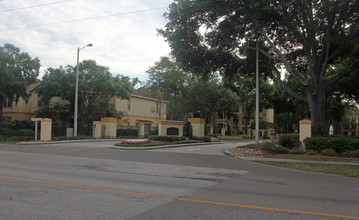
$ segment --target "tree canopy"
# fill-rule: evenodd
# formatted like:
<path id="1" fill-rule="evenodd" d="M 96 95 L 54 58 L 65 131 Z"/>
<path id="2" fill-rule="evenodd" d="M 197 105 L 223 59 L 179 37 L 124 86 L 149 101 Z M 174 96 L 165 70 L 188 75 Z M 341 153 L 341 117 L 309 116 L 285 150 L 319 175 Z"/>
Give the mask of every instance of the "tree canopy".
<path id="1" fill-rule="evenodd" d="M 207 74 L 218 72 L 228 75 L 239 72 L 239 70 L 244 69 L 247 62 L 252 57 L 248 57 L 248 50 L 254 50 L 253 42 L 259 41 L 261 57 L 265 57 L 271 62 L 261 62 L 261 71 L 270 70 L 273 78 L 279 84 L 292 96 L 308 103 L 311 114 L 312 126 L 312 135 L 322 135 L 323 131 L 321 109 L 326 89 L 351 72 L 346 69 L 334 75 L 327 75 L 328 68 L 347 56 L 346 49 L 350 49 L 351 42 L 356 39 L 350 31 L 358 21 L 359 2 L 355 0 L 326 0 L 278 1 L 270 0 L 262 1 L 240 0 L 212 1 L 200 0 L 176 0 L 169 7 L 169 11 L 165 15 L 167 22 L 166 27 L 158 31 L 168 42 L 177 61 L 187 70 L 198 73 Z M 302 86 L 302 93 L 294 92 L 281 78 L 283 69 Z"/>
<path id="2" fill-rule="evenodd" d="M 100 117 L 109 116 L 105 114 L 111 114 L 111 116 L 119 116 L 113 106 L 111 107 L 108 102 L 111 97 L 116 97 L 124 99 L 127 99 L 132 91 L 132 87 L 129 78 L 121 75 L 114 76 L 109 72 L 109 68 L 99 65 L 93 60 L 84 60 L 79 65 L 79 106 L 79 120 L 87 122 L 89 121 L 98 120 Z M 75 86 L 76 68 L 71 66 L 61 67 L 57 68 L 51 68 L 47 69 L 42 81 L 38 87 L 36 87 L 36 91 L 45 103 L 49 105 L 52 98 L 57 97 L 68 102 L 66 104 L 68 111 L 66 112 L 73 112 L 74 108 L 75 92 Z M 47 108 L 44 108 L 36 114 L 47 114 L 52 111 Z M 59 112 L 64 112 L 62 108 L 55 104 L 53 110 Z"/>
<path id="3" fill-rule="evenodd" d="M 21 52 L 20 49 L 10 44 L 4 44 L 4 46 L 0 46 L 0 101 L 1 99 L 0 108 L 0 119 L 2 119 L 2 110 L 3 104 L 7 98 L 10 102 L 14 101 L 18 101 L 20 97 L 26 100 L 29 98 L 29 94 L 26 92 L 27 86 L 36 81 L 36 77 L 38 76 L 40 67 L 40 62 L 38 58 L 31 58 L 29 54 L 25 52 Z"/>
<path id="4" fill-rule="evenodd" d="M 163 57 L 157 62 L 147 71 L 149 74 L 149 78 L 145 85 L 140 89 L 141 91 L 158 97 L 157 93 L 160 93 L 162 98 L 170 102 L 167 107 L 167 118 L 174 120 L 184 120 L 186 115 L 195 113 L 196 114 L 210 122 L 214 122 L 217 114 L 226 111 L 227 115 L 238 111 L 238 96 L 228 89 L 225 89 L 220 79 L 214 76 L 203 78 L 190 73 L 183 70 L 179 64 L 168 57 Z"/>

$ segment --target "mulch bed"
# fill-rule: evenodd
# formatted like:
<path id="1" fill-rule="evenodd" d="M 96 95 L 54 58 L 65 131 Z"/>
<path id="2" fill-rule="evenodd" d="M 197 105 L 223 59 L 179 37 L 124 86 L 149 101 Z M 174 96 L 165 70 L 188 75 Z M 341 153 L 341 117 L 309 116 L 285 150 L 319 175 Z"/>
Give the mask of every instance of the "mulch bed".
<path id="1" fill-rule="evenodd" d="M 264 156 L 271 154 L 259 148 L 236 148 L 228 151 L 232 152 L 235 155 L 233 156 L 244 157 L 266 157 Z"/>

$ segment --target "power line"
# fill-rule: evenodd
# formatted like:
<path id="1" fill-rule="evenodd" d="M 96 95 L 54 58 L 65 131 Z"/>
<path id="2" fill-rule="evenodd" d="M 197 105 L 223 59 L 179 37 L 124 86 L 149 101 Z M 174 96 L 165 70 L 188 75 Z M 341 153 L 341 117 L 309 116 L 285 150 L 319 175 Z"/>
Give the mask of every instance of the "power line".
<path id="1" fill-rule="evenodd" d="M 20 10 L 33 8 L 45 6 L 50 5 L 63 3 L 71 1 L 74 1 L 72 0 L 67 0 L 63 1 L 55 2 L 43 4 L 30 6 L 18 8 L 4 10 L 0 11 L 0 13 L 7 12 L 15 11 Z"/>
<path id="2" fill-rule="evenodd" d="M 28 25 L 30 26 L 17 27 L 8 29 L 0 30 L 0 32 L 10 31 L 14 30 L 27 29 L 37 27 L 47 26 L 60 24 L 76 22 L 88 20 L 105 18 L 110 17 L 125 15 L 129 14 L 133 14 L 142 13 L 146 12 L 160 10 L 168 8 L 166 7 L 162 7 L 158 8 L 154 8 L 152 9 L 140 10 L 136 11 L 119 13 L 107 15 L 90 17 L 86 18 L 82 18 L 69 20 L 65 21 L 55 22 L 44 24 Z"/>

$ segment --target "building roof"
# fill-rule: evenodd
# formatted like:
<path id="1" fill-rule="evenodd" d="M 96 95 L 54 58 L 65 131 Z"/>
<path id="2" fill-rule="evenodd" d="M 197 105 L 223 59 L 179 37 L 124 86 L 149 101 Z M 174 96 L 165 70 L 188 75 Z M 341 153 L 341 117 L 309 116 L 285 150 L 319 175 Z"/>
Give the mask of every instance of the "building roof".
<path id="1" fill-rule="evenodd" d="M 142 93 L 136 90 L 133 90 L 132 94 L 131 92 L 131 96 L 138 97 L 151 100 L 164 102 L 167 103 L 168 103 L 168 101 L 162 100 L 159 99 L 153 96 Z"/>
<path id="2" fill-rule="evenodd" d="M 30 92 L 41 83 L 33 83 L 31 84 L 27 87 L 26 92 Z"/>

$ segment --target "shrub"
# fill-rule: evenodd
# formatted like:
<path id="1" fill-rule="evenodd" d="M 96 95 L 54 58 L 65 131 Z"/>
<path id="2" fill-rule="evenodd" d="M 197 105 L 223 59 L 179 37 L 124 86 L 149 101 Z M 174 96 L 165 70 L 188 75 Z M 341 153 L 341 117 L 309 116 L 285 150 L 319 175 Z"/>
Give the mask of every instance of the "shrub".
<path id="1" fill-rule="evenodd" d="M 289 153 L 289 149 L 286 148 L 282 146 L 278 145 L 274 144 L 276 143 L 270 142 L 265 142 L 261 147 L 262 149 L 270 152 L 276 154 L 285 154 Z"/>
<path id="2" fill-rule="evenodd" d="M 30 136 L 34 137 L 35 135 L 35 131 L 28 129 L 21 129 L 19 130 L 18 130 L 14 133 L 18 136 Z"/>
<path id="3" fill-rule="evenodd" d="M 196 136 L 192 136 L 191 139 L 192 140 L 203 140 L 203 138 L 201 137 Z"/>
<path id="4" fill-rule="evenodd" d="M 301 144 L 299 140 L 299 134 L 295 133 L 291 134 L 284 134 L 279 136 L 279 138 L 278 143 L 282 146 L 288 149 L 300 149 Z"/>
<path id="5" fill-rule="evenodd" d="M 336 153 L 340 154 L 346 151 L 348 151 L 359 150 L 359 138 L 355 137 L 343 136 L 329 136 L 325 137 L 310 137 L 305 139 L 304 141 L 307 150 L 312 150 L 318 152 L 320 152 L 325 149 L 333 149 Z"/>
<path id="6" fill-rule="evenodd" d="M 203 136 L 203 141 L 206 142 L 211 142 L 211 137 L 207 136 L 206 136 L 204 138 Z"/>
<path id="7" fill-rule="evenodd" d="M 332 149 L 328 148 L 330 149 L 324 149 L 320 152 L 324 155 L 327 156 L 333 156 L 337 155 L 336 151 Z"/>
<path id="8" fill-rule="evenodd" d="M 186 121 L 183 128 L 183 136 L 185 137 L 192 138 L 193 136 L 193 130 L 191 122 L 187 121 Z"/>
<path id="9" fill-rule="evenodd" d="M 341 155 L 341 156 L 346 157 L 352 157 L 359 158 L 359 149 L 357 150 L 352 150 L 344 151 Z"/>
<path id="10" fill-rule="evenodd" d="M 15 132 L 15 131 L 14 129 L 6 128 L 0 128 L 0 135 L 5 136 L 14 136 Z"/>
<path id="11" fill-rule="evenodd" d="M 166 142 L 170 142 L 183 141 L 186 139 L 182 137 L 172 136 L 149 136 L 148 138 L 152 140 Z"/>

